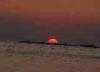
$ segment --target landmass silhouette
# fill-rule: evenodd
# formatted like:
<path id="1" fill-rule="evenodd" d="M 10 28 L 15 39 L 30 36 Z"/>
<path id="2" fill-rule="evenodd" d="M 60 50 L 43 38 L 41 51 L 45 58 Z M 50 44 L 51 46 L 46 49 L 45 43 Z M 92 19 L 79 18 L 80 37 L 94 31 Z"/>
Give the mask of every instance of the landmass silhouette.
<path id="1" fill-rule="evenodd" d="M 25 40 L 23 41 L 16 41 L 19 43 L 25 43 L 32 44 L 32 43 L 36 44 L 40 44 L 51 45 L 57 45 L 70 46 L 78 46 L 91 48 L 100 48 L 100 47 L 95 45 L 96 44 L 81 44 L 77 45 L 65 43 L 62 43 L 52 44 L 45 42 L 39 42 L 33 41 Z"/>

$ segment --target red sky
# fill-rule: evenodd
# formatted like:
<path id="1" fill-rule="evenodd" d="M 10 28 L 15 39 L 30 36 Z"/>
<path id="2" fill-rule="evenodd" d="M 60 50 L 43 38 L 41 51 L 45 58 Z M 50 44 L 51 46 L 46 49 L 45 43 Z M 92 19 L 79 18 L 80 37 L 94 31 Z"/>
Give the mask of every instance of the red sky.
<path id="1" fill-rule="evenodd" d="M 59 21 L 63 20 L 62 23 L 65 19 L 66 21 L 66 18 L 72 18 L 72 20 L 73 20 L 78 17 L 79 18 L 84 21 L 84 20 L 89 21 L 96 19 L 94 20 L 99 21 L 100 21 L 99 18 L 100 20 L 100 1 L 98 0 L 0 0 L 0 15 L 4 15 L 13 14 L 19 16 L 28 16 L 32 17 L 33 20 L 35 15 L 35 17 L 37 17 L 41 15 L 41 17 L 42 15 L 44 19 L 46 19 L 50 17 L 52 17 L 53 21 L 55 19 L 58 21 L 56 22 L 60 22 L 56 19 L 58 16 L 58 20 L 60 18 L 62 19 Z M 48 21 L 50 20 L 51 22 L 50 18 Z"/>
<path id="2" fill-rule="evenodd" d="M 7 34 L 11 33 L 12 36 L 13 32 L 15 34 L 19 33 L 23 33 L 30 34 L 32 38 L 32 36 L 34 36 L 33 38 L 39 37 L 36 39 L 40 40 L 39 39 L 44 41 L 50 36 L 48 33 L 58 36 L 58 37 L 62 42 L 64 41 L 65 43 L 67 39 L 70 42 L 76 42 L 76 41 L 80 43 L 80 41 L 84 42 L 88 40 L 89 38 L 90 42 L 93 40 L 98 43 L 100 42 L 98 41 L 97 41 L 100 35 L 99 31 L 100 25 L 100 1 L 98 0 L 0 0 L 0 18 L 1 28 L 0 33 L 3 37 L 3 33 L 4 34 L 8 35 Z M 98 37 L 97 39 L 96 37 L 97 35 Z M 21 30 L 20 32 L 18 31 Z M 42 35 L 41 37 L 39 36 Z M 8 30 L 5 30 L 6 29 Z M 74 40 L 71 40 L 72 39 Z"/>

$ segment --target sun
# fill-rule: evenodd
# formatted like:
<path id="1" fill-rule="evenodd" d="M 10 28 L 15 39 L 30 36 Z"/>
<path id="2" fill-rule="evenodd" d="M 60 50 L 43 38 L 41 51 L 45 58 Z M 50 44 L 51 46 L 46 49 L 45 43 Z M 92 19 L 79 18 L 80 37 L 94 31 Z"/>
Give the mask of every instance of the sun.
<path id="1" fill-rule="evenodd" d="M 48 41 L 49 44 L 57 44 L 58 42 L 58 40 L 57 39 L 53 37 L 54 38 L 50 38 Z"/>

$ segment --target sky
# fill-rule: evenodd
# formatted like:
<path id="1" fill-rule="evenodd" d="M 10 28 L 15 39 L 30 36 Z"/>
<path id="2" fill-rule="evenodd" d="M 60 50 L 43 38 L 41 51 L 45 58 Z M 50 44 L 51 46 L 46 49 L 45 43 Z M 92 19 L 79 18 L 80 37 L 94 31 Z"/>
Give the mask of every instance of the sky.
<path id="1" fill-rule="evenodd" d="M 81 44 L 89 44 L 93 43 L 97 45 L 100 45 L 100 7 L 100 1 L 98 0 L 0 0 L 0 40 L 26 40 L 41 41 L 45 42 L 46 41 L 53 36 L 54 36 L 58 39 L 60 43 L 64 43 Z"/>

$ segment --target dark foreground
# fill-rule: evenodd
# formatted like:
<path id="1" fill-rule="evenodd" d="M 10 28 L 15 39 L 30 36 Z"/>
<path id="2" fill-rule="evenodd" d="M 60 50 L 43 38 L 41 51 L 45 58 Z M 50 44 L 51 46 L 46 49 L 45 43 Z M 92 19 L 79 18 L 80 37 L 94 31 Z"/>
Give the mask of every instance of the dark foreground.
<path id="1" fill-rule="evenodd" d="M 36 44 L 32 44 L 16 43 L 9 43 L 1 42 L 0 45 L 0 72 L 100 72 L 100 48 L 86 48 L 78 46 L 70 46 L 54 45 L 48 45 Z"/>

